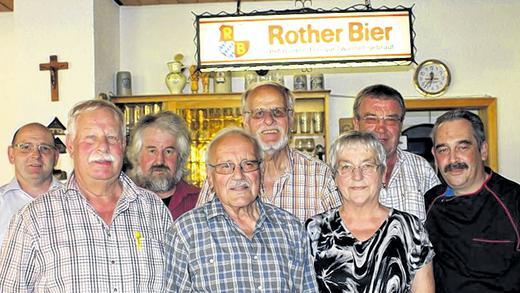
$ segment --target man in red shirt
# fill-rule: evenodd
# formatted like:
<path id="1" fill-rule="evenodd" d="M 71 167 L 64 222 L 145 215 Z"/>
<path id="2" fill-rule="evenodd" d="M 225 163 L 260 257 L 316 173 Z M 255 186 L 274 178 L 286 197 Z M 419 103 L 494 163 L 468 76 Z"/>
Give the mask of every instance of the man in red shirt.
<path id="1" fill-rule="evenodd" d="M 187 173 L 186 164 L 190 154 L 190 138 L 189 131 L 184 120 L 179 116 L 171 112 L 167 111 L 156 114 L 144 116 L 137 124 L 133 130 L 132 139 L 127 151 L 127 156 L 132 166 L 126 173 L 140 186 L 156 193 L 168 207 L 174 220 L 187 211 L 195 207 L 200 189 L 185 182 L 182 177 Z"/>

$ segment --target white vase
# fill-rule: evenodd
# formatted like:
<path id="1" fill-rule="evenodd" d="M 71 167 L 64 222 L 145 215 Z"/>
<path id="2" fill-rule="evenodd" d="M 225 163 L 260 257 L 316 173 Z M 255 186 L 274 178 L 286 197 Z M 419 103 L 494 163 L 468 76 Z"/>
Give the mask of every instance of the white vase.
<path id="1" fill-rule="evenodd" d="M 167 63 L 170 72 L 167 75 L 165 81 L 168 88 L 171 94 L 181 94 L 183 91 L 183 89 L 186 84 L 186 78 L 182 72 L 181 72 L 183 68 L 183 64 L 179 62 L 175 61 L 172 61 Z"/>

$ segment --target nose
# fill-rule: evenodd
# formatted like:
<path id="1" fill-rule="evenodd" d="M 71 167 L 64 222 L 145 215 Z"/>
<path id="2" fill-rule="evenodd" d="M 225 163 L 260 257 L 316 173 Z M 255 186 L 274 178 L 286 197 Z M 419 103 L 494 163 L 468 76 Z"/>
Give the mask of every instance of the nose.
<path id="1" fill-rule="evenodd" d="M 351 177 L 352 179 L 357 181 L 358 180 L 364 179 L 363 178 L 363 176 L 361 168 L 357 167 L 355 167 L 352 171 L 352 175 Z"/>
<path id="2" fill-rule="evenodd" d="M 41 157 L 41 153 L 38 147 L 37 146 L 33 146 L 35 147 L 31 150 L 31 153 L 30 151 L 31 156 L 36 157 Z"/>
<path id="3" fill-rule="evenodd" d="M 97 149 L 103 152 L 107 152 L 109 145 L 108 138 L 104 136 L 102 136 L 99 141 L 98 144 Z"/>
<path id="4" fill-rule="evenodd" d="M 272 112 L 267 110 L 264 114 L 264 118 L 263 120 L 266 125 L 271 125 L 273 124 L 275 120 L 272 114 Z"/>
<path id="5" fill-rule="evenodd" d="M 239 164 L 236 164 L 232 174 L 232 178 L 239 179 L 243 178 L 244 174 L 242 173 L 244 173 L 242 169 Z"/>
<path id="6" fill-rule="evenodd" d="M 157 152 L 155 159 L 155 163 L 158 164 L 163 164 L 164 162 L 164 155 L 162 151 L 158 151 L 160 152 Z"/>
<path id="7" fill-rule="evenodd" d="M 375 122 L 374 130 L 375 132 L 384 133 L 386 131 L 386 127 L 384 119 L 382 119 L 378 118 L 376 124 Z"/>

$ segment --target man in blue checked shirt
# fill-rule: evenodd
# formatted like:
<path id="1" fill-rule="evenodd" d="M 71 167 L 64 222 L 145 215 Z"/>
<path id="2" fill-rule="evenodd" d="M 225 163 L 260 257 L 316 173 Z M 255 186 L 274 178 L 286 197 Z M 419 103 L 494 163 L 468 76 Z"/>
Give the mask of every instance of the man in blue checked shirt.
<path id="1" fill-rule="evenodd" d="M 207 157 L 208 183 L 217 196 L 210 201 L 178 218 L 167 234 L 165 243 L 167 292 L 251 292 L 256 291 L 279 292 L 317 292 L 314 271 L 310 258 L 308 240 L 304 229 L 296 217 L 277 207 L 262 202 L 259 197 L 261 178 L 260 168 L 262 151 L 256 139 L 245 131 L 238 128 L 228 128 L 220 132 L 208 146 Z"/>

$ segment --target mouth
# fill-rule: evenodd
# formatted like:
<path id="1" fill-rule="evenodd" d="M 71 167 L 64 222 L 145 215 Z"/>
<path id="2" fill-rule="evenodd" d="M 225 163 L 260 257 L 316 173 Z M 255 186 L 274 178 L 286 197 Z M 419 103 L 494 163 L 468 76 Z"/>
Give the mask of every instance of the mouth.
<path id="1" fill-rule="evenodd" d="M 277 129 L 265 129 L 267 130 L 263 130 L 262 129 L 261 134 L 265 135 L 276 134 L 280 133 L 279 132 L 279 130 Z"/>

